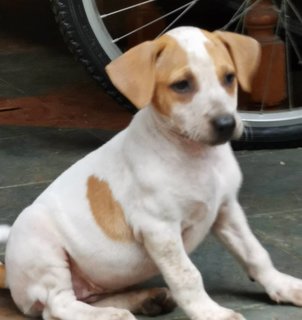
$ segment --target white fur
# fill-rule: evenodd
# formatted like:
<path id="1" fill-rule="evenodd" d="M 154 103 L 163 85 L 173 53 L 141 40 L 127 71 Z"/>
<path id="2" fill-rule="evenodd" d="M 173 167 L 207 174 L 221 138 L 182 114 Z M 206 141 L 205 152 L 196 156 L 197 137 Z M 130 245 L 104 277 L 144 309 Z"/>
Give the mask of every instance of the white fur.
<path id="1" fill-rule="evenodd" d="M 8 238 L 10 233 L 10 228 L 11 230 L 10 226 L 6 225 L 0 225 L 0 242 L 6 242 Z"/>
<path id="2" fill-rule="evenodd" d="M 237 256 L 249 274 L 263 285 L 272 298 L 278 301 L 289 301 L 301 305 L 302 281 L 281 274 L 274 268 L 267 253 L 251 233 L 241 208 L 237 201 L 237 193 L 241 183 L 241 173 L 228 143 L 211 147 L 207 142 L 209 131 L 206 119 L 212 112 L 226 112 L 236 114 L 236 97 L 230 97 L 220 85 L 213 65 L 204 46 L 205 36 L 195 28 L 179 28 L 170 33 L 188 53 L 191 68 L 201 84 L 202 89 L 189 104 L 176 106 L 170 119 L 161 116 L 151 105 L 138 112 L 128 128 L 120 133 L 107 143 L 72 166 L 54 181 L 37 199 L 33 204 L 24 210 L 13 225 L 7 247 L 6 257 L 7 280 L 14 300 L 23 312 L 30 315 L 43 314 L 44 319 L 78 320 L 110 319 L 113 315 L 117 319 L 134 319 L 133 315 L 125 309 L 92 306 L 76 300 L 70 269 L 70 258 L 83 276 L 93 286 L 89 287 L 82 286 L 76 294 L 78 299 L 87 299 L 93 294 L 106 294 L 116 292 L 147 279 L 161 271 L 178 305 L 194 320 L 227 320 L 244 319 L 241 315 L 217 305 L 206 293 L 200 273 L 187 256 L 203 239 L 212 227 L 217 235 Z M 110 239 L 96 223 L 91 212 L 87 196 L 87 179 L 92 175 L 107 182 L 115 198 L 121 205 L 127 222 L 134 232 L 135 242 L 120 242 Z M 183 137 L 171 130 L 173 126 L 182 132 L 188 133 L 188 137 Z M 300 300 L 293 297 L 296 292 L 300 292 Z"/>

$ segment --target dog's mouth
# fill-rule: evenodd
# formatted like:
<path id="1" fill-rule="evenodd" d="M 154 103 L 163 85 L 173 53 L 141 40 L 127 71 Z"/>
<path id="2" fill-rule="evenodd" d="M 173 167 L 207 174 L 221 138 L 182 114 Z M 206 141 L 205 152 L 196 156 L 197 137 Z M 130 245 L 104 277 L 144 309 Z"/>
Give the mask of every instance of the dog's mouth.
<path id="1" fill-rule="evenodd" d="M 228 114 L 209 119 L 205 122 L 204 122 L 202 126 L 195 126 L 195 130 L 186 130 L 180 126 L 175 126 L 174 122 L 169 128 L 170 134 L 179 140 L 185 143 L 196 143 L 200 145 L 208 145 L 212 146 L 219 145 L 226 143 L 232 140 L 237 140 L 242 136 L 243 130 L 243 124 L 240 118 L 236 115 L 228 115 Z"/>
<path id="2" fill-rule="evenodd" d="M 224 135 L 210 134 L 212 135 L 206 136 L 196 134 L 192 134 L 187 132 L 175 130 L 172 130 L 171 133 L 181 141 L 185 143 L 196 143 L 200 145 L 208 145 L 213 146 L 223 144 L 233 139 L 233 133 L 229 134 L 228 136 Z"/>
<path id="3" fill-rule="evenodd" d="M 193 136 L 186 132 L 181 132 L 173 131 L 173 135 L 177 136 L 178 140 L 183 141 L 181 142 L 192 144 L 192 143 L 200 145 L 205 145 L 214 146 L 223 144 L 231 140 L 233 136 L 227 137 L 217 137 L 219 136 L 212 137 L 214 136 L 210 137 Z"/>
<path id="4" fill-rule="evenodd" d="M 224 144 L 232 140 L 232 136 L 231 136 L 227 138 L 225 137 L 219 137 L 215 139 L 213 139 L 212 142 L 211 140 L 209 144 L 215 146 L 215 145 L 219 145 Z"/>

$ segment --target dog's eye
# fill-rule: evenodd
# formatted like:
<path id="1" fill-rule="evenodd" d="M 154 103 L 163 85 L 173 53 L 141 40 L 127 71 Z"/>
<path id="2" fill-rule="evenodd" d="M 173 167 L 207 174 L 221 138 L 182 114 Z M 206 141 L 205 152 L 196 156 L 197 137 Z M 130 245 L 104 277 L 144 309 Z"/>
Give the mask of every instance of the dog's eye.
<path id="1" fill-rule="evenodd" d="M 171 84 L 170 86 L 172 90 L 178 93 L 186 93 L 191 91 L 192 87 L 191 82 L 188 80 L 182 80 Z"/>
<path id="2" fill-rule="evenodd" d="M 225 85 L 229 86 L 232 85 L 235 79 L 235 74 L 233 72 L 229 72 L 225 74 L 224 77 L 223 81 Z"/>

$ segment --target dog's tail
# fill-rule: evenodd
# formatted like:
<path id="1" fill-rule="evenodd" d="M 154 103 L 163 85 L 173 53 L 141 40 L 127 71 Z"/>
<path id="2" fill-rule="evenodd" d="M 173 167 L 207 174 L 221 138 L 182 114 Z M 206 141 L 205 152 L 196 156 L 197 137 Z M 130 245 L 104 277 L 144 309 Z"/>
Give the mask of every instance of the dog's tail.
<path id="1" fill-rule="evenodd" d="M 3 243 L 7 242 L 10 232 L 10 226 L 6 225 L 0 225 L 0 242 Z M 6 276 L 5 265 L 0 262 L 0 288 L 7 288 L 6 281 Z"/>

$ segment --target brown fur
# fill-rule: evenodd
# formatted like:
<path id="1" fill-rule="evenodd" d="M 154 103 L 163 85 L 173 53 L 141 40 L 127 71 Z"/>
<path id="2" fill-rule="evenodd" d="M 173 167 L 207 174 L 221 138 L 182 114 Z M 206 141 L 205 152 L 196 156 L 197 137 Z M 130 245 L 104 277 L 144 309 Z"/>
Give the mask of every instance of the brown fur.
<path id="1" fill-rule="evenodd" d="M 222 86 L 230 95 L 236 94 L 236 85 L 237 81 L 235 80 L 232 85 L 225 85 L 224 81 L 224 77 L 226 73 L 235 73 L 235 67 L 233 62 L 229 54 L 227 49 L 215 33 L 211 33 L 203 30 L 204 35 L 211 41 L 207 43 L 206 42 L 205 46 L 215 66 L 217 76 Z"/>
<path id="2" fill-rule="evenodd" d="M 188 61 L 186 52 L 178 45 L 177 41 L 167 35 L 165 35 L 154 41 L 147 41 L 131 49 L 108 65 L 106 71 L 114 85 L 131 101 L 140 109 L 152 101 L 159 112 L 168 116 L 173 105 L 190 101 L 197 90 L 198 86 L 194 77 L 188 66 Z M 172 91 L 169 86 L 175 81 L 189 79 L 194 85 L 192 92 L 185 94 L 178 94 Z"/>
<path id="3" fill-rule="evenodd" d="M 250 37 L 234 33 L 229 32 L 215 31 L 212 35 L 217 37 L 224 45 L 226 49 L 227 49 L 234 64 L 237 78 L 240 85 L 243 90 L 248 92 L 251 91 L 252 82 L 256 71 L 257 71 L 260 60 L 261 52 L 260 46 L 258 42 Z"/>
<path id="4" fill-rule="evenodd" d="M 158 59 L 156 66 L 156 76 L 155 80 L 156 82 L 155 89 L 152 101 L 153 104 L 158 111 L 163 114 L 169 116 L 173 107 L 178 104 L 188 103 L 192 100 L 194 95 L 198 90 L 198 84 L 196 79 L 189 67 L 187 54 L 172 37 L 164 36 L 160 41 L 165 41 L 166 45 L 165 48 Z M 179 94 L 171 89 L 170 85 L 181 80 L 189 80 L 192 84 L 192 90 L 185 94 Z"/>
<path id="5" fill-rule="evenodd" d="M 115 200 L 113 196 L 110 188 L 107 182 L 99 180 L 96 176 L 90 176 L 87 182 L 87 197 L 89 201 L 92 213 L 96 221 L 106 235 L 113 240 L 118 241 L 124 242 L 128 242 L 133 240 L 133 234 L 130 228 L 125 219 L 123 211 L 120 204 Z"/>

